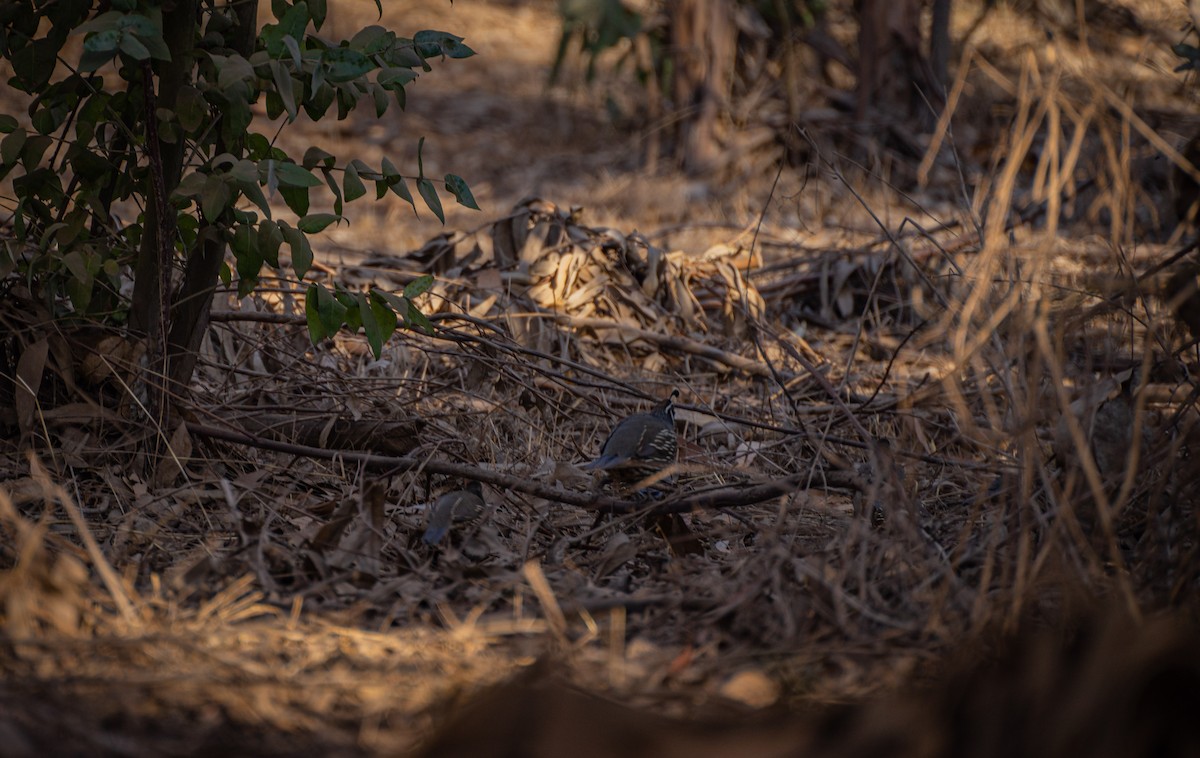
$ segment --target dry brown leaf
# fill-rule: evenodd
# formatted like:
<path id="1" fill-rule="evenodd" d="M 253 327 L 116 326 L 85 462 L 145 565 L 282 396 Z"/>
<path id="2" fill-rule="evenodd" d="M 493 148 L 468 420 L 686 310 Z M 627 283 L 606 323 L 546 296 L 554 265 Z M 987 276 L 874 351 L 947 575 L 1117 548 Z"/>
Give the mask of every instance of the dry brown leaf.
<path id="1" fill-rule="evenodd" d="M 23 438 L 35 430 L 35 421 L 39 408 L 37 397 L 41 387 L 49 349 L 48 339 L 43 338 L 30 345 L 22 352 L 17 364 L 15 396 L 15 403 L 18 427 Z"/>

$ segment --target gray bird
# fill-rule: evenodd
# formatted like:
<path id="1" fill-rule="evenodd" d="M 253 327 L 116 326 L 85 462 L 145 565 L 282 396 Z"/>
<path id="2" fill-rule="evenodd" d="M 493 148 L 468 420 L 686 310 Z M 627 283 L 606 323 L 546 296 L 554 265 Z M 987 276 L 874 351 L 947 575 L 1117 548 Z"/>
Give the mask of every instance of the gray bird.
<path id="1" fill-rule="evenodd" d="M 612 430 L 602 447 L 599 457 L 582 468 L 603 471 L 614 482 L 628 486 L 654 476 L 675 462 L 678 442 L 675 428 L 674 399 L 680 395 L 679 390 L 673 390 L 670 396 L 659 403 L 650 412 L 633 414 L 621 420 Z"/>
<path id="2" fill-rule="evenodd" d="M 468 521 L 479 516 L 484 507 L 481 483 L 471 480 L 464 489 L 447 493 L 438 498 L 432 509 L 427 528 L 422 538 L 425 543 L 433 545 L 441 541 L 449 531 L 453 523 Z"/>

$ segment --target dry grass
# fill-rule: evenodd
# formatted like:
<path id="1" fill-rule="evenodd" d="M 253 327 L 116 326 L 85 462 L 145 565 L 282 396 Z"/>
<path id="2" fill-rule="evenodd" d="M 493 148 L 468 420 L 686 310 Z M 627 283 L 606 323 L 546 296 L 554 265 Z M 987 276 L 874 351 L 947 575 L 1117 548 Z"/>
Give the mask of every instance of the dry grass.
<path id="1" fill-rule="evenodd" d="M 1194 621 L 1199 572 L 1193 335 L 1177 321 L 1160 266 L 1173 251 L 1165 178 L 1180 135 L 1165 130 L 1172 83 L 1161 48 L 1135 45 L 1128 79 L 1077 40 L 1042 46 L 988 26 L 1020 23 L 1004 9 L 985 19 L 964 56 L 955 116 L 927 136 L 927 160 L 913 159 L 811 130 L 812 165 L 721 191 L 669 173 L 650 178 L 612 157 L 630 150 L 625 135 L 563 130 L 564 156 L 527 155 L 529 102 L 598 125 L 585 94 L 532 92 L 545 65 L 547 8 L 457 5 L 458 18 L 425 22 L 406 5 L 398 25 L 447 27 L 520 69 L 451 81 L 452 98 L 430 96 L 414 117 L 462 122 L 485 84 L 497 94 L 489 123 L 511 119 L 511 133 L 445 131 L 427 146 L 468 179 L 478 165 L 484 218 L 451 215 L 445 236 L 399 222 L 398 208 L 382 203 L 322 251 L 330 281 L 395 290 L 425 271 L 438 281 L 421 303 L 435 333 L 399 332 L 376 360 L 357 335 L 313 348 L 304 331 L 301 291 L 286 280 L 243 302 L 220 302 L 182 424 L 157 431 L 164 454 L 149 459 L 135 400 L 136 350 L 92 333 L 52 333 L 35 307 L 10 298 L 2 318 L 19 343 L 11 372 L 37 391 L 14 390 L 0 497 L 0 630 L 3 634 L 0 734 L 26 752 L 194 753 L 207 752 L 390 754 L 412 748 L 465 696 L 545 658 L 563 680 L 666 715 L 694 715 L 709 707 L 849 703 L 940 671 L 950 654 L 999 630 L 1067 623 L 1098 603 L 1137 621 L 1163 614 Z M 615 418 L 646 406 L 680 387 L 681 458 L 664 498 L 647 506 L 594 491 L 582 470 Z M 486 482 L 487 514 L 435 549 L 420 542 L 428 504 L 466 477 Z M 516 16 L 524 46 L 500 31 Z M 498 154 L 525 173 L 493 165 Z"/>

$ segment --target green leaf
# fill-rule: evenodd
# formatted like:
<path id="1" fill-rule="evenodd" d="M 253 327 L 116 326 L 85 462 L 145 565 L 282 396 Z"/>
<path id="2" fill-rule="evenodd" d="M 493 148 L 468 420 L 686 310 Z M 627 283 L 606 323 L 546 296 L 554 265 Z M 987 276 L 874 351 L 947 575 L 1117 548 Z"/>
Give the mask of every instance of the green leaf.
<path id="1" fill-rule="evenodd" d="M 420 194 L 428 206 L 440 220 L 442 224 L 446 223 L 441 203 L 431 179 L 419 179 L 417 182 L 417 187 Z"/>
<path id="2" fill-rule="evenodd" d="M 373 296 L 380 298 L 385 302 L 397 313 L 403 316 L 407 312 L 410 302 L 403 297 L 387 291 L 374 288 L 371 291 Z"/>
<path id="3" fill-rule="evenodd" d="M 396 312 L 373 291 L 369 298 L 371 314 L 380 338 L 378 345 L 371 343 L 377 360 L 380 356 L 383 346 L 396 330 L 398 320 Z M 369 342 L 370 340 L 371 330 L 367 331 Z"/>
<path id="4" fill-rule="evenodd" d="M 371 94 L 374 102 L 377 118 L 381 117 L 386 113 L 389 103 L 388 91 L 376 83 L 371 83 L 370 88 Z"/>
<path id="5" fill-rule="evenodd" d="M 183 85 L 176 93 L 175 111 L 180 124 L 186 132 L 193 134 L 200 130 L 209 114 L 208 104 L 199 90 L 191 85 Z"/>
<path id="6" fill-rule="evenodd" d="M 231 248 L 234 252 L 236 260 L 236 266 L 239 277 L 238 286 L 238 297 L 243 298 L 250 294 L 257 285 L 258 281 L 258 276 L 262 268 L 263 258 L 257 243 L 257 236 L 253 228 L 249 225 L 241 224 L 236 227 L 231 244 Z"/>
<path id="7" fill-rule="evenodd" d="M 237 84 L 248 80 L 253 81 L 256 77 L 253 67 L 246 59 L 239 55 L 232 55 L 225 57 L 213 54 L 211 57 L 218 70 L 217 88 L 227 93 Z"/>
<path id="8" fill-rule="evenodd" d="M 39 134 L 49 134 L 57 130 L 66 119 L 69 111 L 61 104 L 56 107 L 41 107 L 34 112 L 30 123 Z"/>
<path id="9" fill-rule="evenodd" d="M 279 187 L 279 194 L 284 200 L 289 209 L 298 216 L 303 216 L 307 214 L 310 206 L 310 197 L 308 188 L 285 187 Z"/>
<path id="10" fill-rule="evenodd" d="M 410 204 L 413 208 L 415 213 L 416 208 L 414 199 L 409 190 L 405 181 L 402 177 L 397 177 L 395 181 L 388 183 L 388 188 L 396 195 Z"/>
<path id="11" fill-rule="evenodd" d="M 148 17 L 138 14 L 128 14 L 123 16 L 118 21 L 116 25 L 122 32 L 127 34 L 131 33 L 144 37 L 151 37 L 161 34 L 158 26 Z"/>
<path id="12" fill-rule="evenodd" d="M 310 170 L 322 162 L 327 169 L 335 164 L 335 156 L 316 146 L 311 146 L 305 152 L 302 161 L 303 168 Z"/>
<path id="13" fill-rule="evenodd" d="M 324 23 L 327 17 L 327 5 L 326 0 L 310 0 L 309 3 L 311 20 L 316 30 L 320 30 Z"/>
<path id="14" fill-rule="evenodd" d="M 407 68 L 393 67 L 389 67 L 380 70 L 375 80 L 382 86 L 390 90 L 398 90 L 402 91 L 404 86 L 418 78 L 417 73 Z"/>
<path id="15" fill-rule="evenodd" d="M 222 155 L 214 158 L 212 162 L 214 166 L 228 164 L 230 176 L 238 183 L 252 183 L 257 185 L 259 175 L 257 166 L 253 161 L 245 159 L 236 159 L 230 153 L 223 153 Z"/>
<path id="16" fill-rule="evenodd" d="M 293 121 L 297 118 L 298 114 L 293 87 L 292 77 L 281 62 L 273 59 L 270 63 L 270 69 L 272 73 L 272 79 L 275 85 L 275 90 L 289 116 L 289 121 Z"/>
<path id="17" fill-rule="evenodd" d="M 138 35 L 138 39 L 147 47 L 153 59 L 163 61 L 171 61 L 171 56 L 170 51 L 160 34 L 156 33 L 153 35 Z"/>
<path id="18" fill-rule="evenodd" d="M 266 218 L 270 219 L 272 214 L 269 203 L 256 179 L 243 179 L 238 176 L 236 178 L 236 187 L 252 202 L 261 210 Z M 239 165 L 243 163 L 250 163 L 252 167 L 254 164 L 248 161 L 240 161 Z"/>
<path id="19" fill-rule="evenodd" d="M 126 33 L 121 36 L 120 43 L 120 50 L 127 55 L 136 60 L 140 61 L 149 60 L 151 56 L 150 52 L 144 44 L 132 33 Z"/>
<path id="20" fill-rule="evenodd" d="M 337 119 L 341 120 L 345 119 L 354 108 L 358 100 L 359 93 L 354 89 L 352 85 L 344 84 L 336 84 L 338 112 Z"/>
<path id="21" fill-rule="evenodd" d="M 268 219 L 258 224 L 257 231 L 257 245 L 265 261 L 273 267 L 279 268 L 278 252 L 284 240 L 280 227 L 276 222 Z"/>
<path id="22" fill-rule="evenodd" d="M 24 164 L 27 170 L 32 167 L 40 164 L 42 158 L 45 152 L 54 141 L 50 136 L 42 135 L 34 135 L 25 140 L 22 151 L 21 160 Z"/>
<path id="23" fill-rule="evenodd" d="M 87 254 L 86 250 L 76 249 L 64 254 L 62 262 L 71 275 L 71 279 L 67 283 L 67 293 L 76 311 L 80 313 L 86 312 L 91 300 L 93 290 L 94 274 L 92 268 L 93 256 Z"/>
<path id="24" fill-rule="evenodd" d="M 228 102 L 223 108 L 220 123 L 222 137 L 228 145 L 238 145 L 245 138 L 253 116 L 247 102 L 235 99 Z"/>
<path id="25" fill-rule="evenodd" d="M 350 47 L 361 52 L 366 55 L 375 55 L 388 49 L 396 41 L 396 34 L 380 25 L 369 25 L 359 30 L 349 41 Z"/>
<path id="26" fill-rule="evenodd" d="M 382 171 L 383 177 L 388 189 L 392 190 L 395 194 L 408 202 L 416 209 L 415 203 L 402 176 L 389 159 L 385 157 L 382 161 Z"/>
<path id="27" fill-rule="evenodd" d="M 206 182 L 209 177 L 203 173 L 196 171 L 184 176 L 177 186 L 173 196 L 184 198 L 191 198 L 200 194 L 203 190 Z"/>
<path id="28" fill-rule="evenodd" d="M 356 293 L 359 316 L 367 340 L 376 359 L 380 358 L 383 342 L 385 338 L 384 326 L 379 320 L 372 306 L 372 302 L 364 293 Z"/>
<path id="29" fill-rule="evenodd" d="M 422 179 L 425 177 L 423 167 L 423 148 L 425 137 L 421 136 L 418 142 L 417 158 L 418 162 L 418 179 Z"/>
<path id="30" fill-rule="evenodd" d="M 366 194 L 366 188 L 360 178 L 355 162 L 351 162 L 346 168 L 343 177 L 343 190 L 346 201 L 352 201 L 358 199 Z"/>
<path id="31" fill-rule="evenodd" d="M 224 177 L 219 175 L 212 175 L 207 178 L 200 194 L 200 207 L 204 218 L 211 223 L 215 223 L 225 209 L 230 206 L 232 194 L 229 186 Z"/>
<path id="32" fill-rule="evenodd" d="M 283 54 L 286 43 L 286 39 L 290 37 L 293 41 L 303 39 L 309 22 L 309 13 L 307 5 L 302 2 L 286 9 L 281 15 L 276 14 L 279 20 L 279 24 L 268 24 L 263 26 L 260 36 L 268 53 L 273 58 L 279 58 Z"/>
<path id="33" fill-rule="evenodd" d="M 121 44 L 122 32 L 115 28 L 114 28 L 92 34 L 85 39 L 83 46 L 84 52 L 99 53 L 115 53 Z"/>
<path id="34" fill-rule="evenodd" d="M 194 246 L 199 226 L 199 221 L 194 214 L 188 213 L 182 213 L 176 215 L 176 227 L 182 241 L 184 249 L 190 249 Z"/>
<path id="35" fill-rule="evenodd" d="M 450 33 L 432 30 L 424 30 L 416 33 L 413 39 L 419 53 L 426 58 L 442 55 L 450 58 L 459 59 L 475 56 L 474 50 L 462 43 L 463 38 Z"/>
<path id="36" fill-rule="evenodd" d="M 251 210 L 244 210 L 231 205 L 230 209 L 232 217 L 237 223 L 249 225 L 256 228 L 259 221 L 258 214 Z"/>
<path id="37" fill-rule="evenodd" d="M 298 226 L 303 232 L 311 234 L 319 233 L 333 223 L 341 221 L 342 217 L 336 214 L 324 213 L 316 213 L 304 216 L 298 222 Z"/>
<path id="38" fill-rule="evenodd" d="M 293 63 L 297 72 L 303 72 L 303 57 L 297 40 L 290 35 L 283 37 L 283 43 L 292 57 Z"/>
<path id="39" fill-rule="evenodd" d="M 117 55 L 117 50 L 110 50 L 93 52 L 85 50 L 80 57 L 78 68 L 79 72 L 91 72 L 99 69 L 113 59 Z"/>
<path id="40" fill-rule="evenodd" d="M 324 51 L 321 58 L 321 66 L 325 69 L 328 80 L 335 83 L 348 82 L 361 76 L 376 67 L 369 58 L 357 51 L 346 48 L 335 48 Z"/>
<path id="41" fill-rule="evenodd" d="M 31 94 L 39 94 L 49 81 L 56 68 L 62 40 L 54 38 L 32 39 L 28 45 L 14 53 L 11 57 L 12 70 L 17 75 L 10 81 L 15 87 Z M 90 56 L 102 58 L 96 67 L 111 59 L 115 51 L 90 54 L 85 52 L 81 58 L 81 63 Z M 21 8 L 9 2 L 8 7 Z M 6 7 L 5 3 L 0 3 L 0 9 Z"/>
<path id="42" fill-rule="evenodd" d="M 71 33 L 75 35 L 117 30 L 119 22 L 124 18 L 126 14 L 114 10 L 105 12 L 95 18 L 76 27 Z"/>
<path id="43" fill-rule="evenodd" d="M 18 121 L 13 116 L 6 114 L 0 114 L 0 133 L 4 133 L 6 134 L 14 132 L 18 127 Z"/>
<path id="44" fill-rule="evenodd" d="M 264 92 L 266 112 L 268 119 L 274 121 L 287 112 L 282 98 L 276 89 L 268 89 Z"/>
<path id="45" fill-rule="evenodd" d="M 333 172 L 330 168 L 322 168 L 321 171 L 327 186 L 334 197 L 333 211 L 335 215 L 341 216 L 343 212 L 343 201 L 342 192 L 334 177 Z"/>
<path id="46" fill-rule="evenodd" d="M 409 326 L 418 328 L 426 334 L 431 336 L 434 332 L 433 325 L 425 315 L 410 301 L 406 318 L 406 322 Z"/>
<path id="47" fill-rule="evenodd" d="M 314 72 L 314 82 L 310 87 L 312 94 L 302 102 L 307 115 L 314 121 L 319 121 L 324 115 L 334 100 L 336 94 L 333 86 L 323 81 L 319 84 L 315 81 L 317 77 Z M 318 66 L 314 71 L 324 70 Z"/>
<path id="48" fill-rule="evenodd" d="M 307 290 L 305 301 L 306 319 L 313 344 L 317 345 L 321 340 L 336 334 L 346 319 L 346 307 L 341 303 L 322 285 L 314 283 Z"/>
<path id="49" fill-rule="evenodd" d="M 291 251 L 293 268 L 298 278 L 302 279 L 312 265 L 313 255 L 309 241 L 301 230 L 286 224 L 280 224 L 280 230 Z"/>
<path id="50" fill-rule="evenodd" d="M 426 274 L 418 277 L 406 285 L 403 291 L 403 297 L 410 301 L 423 294 L 429 291 L 433 284 L 434 278 L 432 275 Z"/>
<path id="51" fill-rule="evenodd" d="M 0 139 L 0 160 L 5 165 L 10 165 L 15 164 L 21 153 L 27 139 L 27 131 L 22 127 L 17 127 L 1 141 Z"/>
<path id="52" fill-rule="evenodd" d="M 107 158 L 105 153 L 96 152 L 81 149 L 77 150 L 73 148 L 68 151 L 68 162 L 77 177 L 86 182 L 99 182 L 114 168 Z"/>
<path id="53" fill-rule="evenodd" d="M 294 163 L 275 161 L 268 162 L 274 167 L 274 172 L 281 186 L 302 187 L 314 187 L 320 185 L 320 180 L 304 168 Z"/>
<path id="54" fill-rule="evenodd" d="M 349 165 L 355 169 L 359 176 L 374 181 L 384 178 L 382 172 L 372 168 L 360 159 L 353 159 Z"/>
<path id="55" fill-rule="evenodd" d="M 89 286 L 93 277 L 83 250 L 77 249 L 63 255 L 62 263 L 72 276 L 81 281 L 86 281 Z M 48 233 L 55 231 L 52 226 Z"/>
<path id="56" fill-rule="evenodd" d="M 466 182 L 460 176 L 453 174 L 445 174 L 445 190 L 454 196 L 459 204 L 475 210 L 481 210 L 476 202 L 470 189 Z"/>
<path id="57" fill-rule="evenodd" d="M 427 71 L 433 70 L 418 53 L 412 40 L 403 38 L 398 38 L 396 43 L 384 57 L 389 65 L 406 68 L 414 68 L 419 67 Z"/>
<path id="58" fill-rule="evenodd" d="M 247 136 L 246 143 L 247 157 L 256 161 L 261 161 L 271 156 L 271 146 L 269 141 L 264 135 L 257 133 L 251 133 Z M 260 165 L 260 180 L 265 182 L 266 172 Z"/>

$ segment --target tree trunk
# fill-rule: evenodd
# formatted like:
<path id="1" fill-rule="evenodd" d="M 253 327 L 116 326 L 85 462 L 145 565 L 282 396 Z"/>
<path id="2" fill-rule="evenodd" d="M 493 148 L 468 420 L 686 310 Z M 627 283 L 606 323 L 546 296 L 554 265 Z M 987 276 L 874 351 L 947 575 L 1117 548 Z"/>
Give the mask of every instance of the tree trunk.
<path id="1" fill-rule="evenodd" d="M 190 79 L 193 63 L 191 53 L 197 25 L 197 0 L 180 0 L 175 4 L 167 4 L 163 10 L 164 41 L 171 52 L 172 59 L 152 67 L 148 61 L 143 68 L 142 82 L 144 106 L 143 125 L 149 156 L 148 182 L 141 246 L 134 270 L 135 278 L 130 317 L 131 330 L 144 334 L 147 340 L 148 369 L 143 378 L 148 410 L 160 426 L 165 426 L 169 392 L 166 383 L 166 305 L 173 257 L 175 226 L 168 200 L 181 178 L 185 147 L 184 140 L 165 141 L 158 135 L 156 114 L 159 108 L 174 110 L 179 88 Z"/>
<path id="2" fill-rule="evenodd" d="M 150 150 L 150 186 L 145 193 L 146 206 L 141 246 L 134 270 L 134 289 L 131 306 L 130 325 L 133 331 L 142 333 L 147 339 L 149 371 L 144 379 L 153 386 L 146 388 L 152 415 L 161 423 L 166 409 L 166 306 L 173 257 L 175 226 L 168 200 L 180 181 L 186 145 L 181 138 L 169 143 L 157 136 L 155 111 L 159 108 L 175 109 L 177 91 L 190 79 L 193 66 L 192 51 L 196 34 L 198 0 L 180 0 L 163 8 L 164 40 L 171 52 L 172 59 L 157 66 L 155 71 L 146 65 L 143 83 L 148 113 L 143 116 Z"/>
<path id="3" fill-rule="evenodd" d="M 172 386 L 181 388 L 187 385 L 193 373 L 201 344 L 209 323 L 209 316 L 221 266 L 227 250 L 227 244 L 212 224 L 200 224 L 196 248 L 190 253 L 179 290 L 172 304 L 168 351 L 168 373 Z M 237 35 L 231 42 L 231 47 L 246 59 L 252 55 L 257 32 L 257 0 L 248 0 L 237 5 L 238 29 Z M 244 141 L 231 146 L 218 141 L 217 153 L 229 152 L 239 156 L 243 154 Z"/>
<path id="4" fill-rule="evenodd" d="M 680 121 L 680 152 L 685 170 L 691 174 L 707 173 L 719 167 L 722 149 L 719 131 L 721 114 L 730 97 L 737 51 L 737 31 L 732 0 L 680 0 L 671 7 L 671 40 L 675 53 L 676 69 L 672 88 Z"/>
<path id="5" fill-rule="evenodd" d="M 922 103 L 917 91 L 917 85 L 928 82 L 928 77 L 922 74 L 920 18 L 921 0 L 861 0 L 859 8 L 860 29 L 859 40 L 858 88 L 855 117 L 864 122 L 871 111 L 885 115 L 891 121 L 911 118 Z"/>

